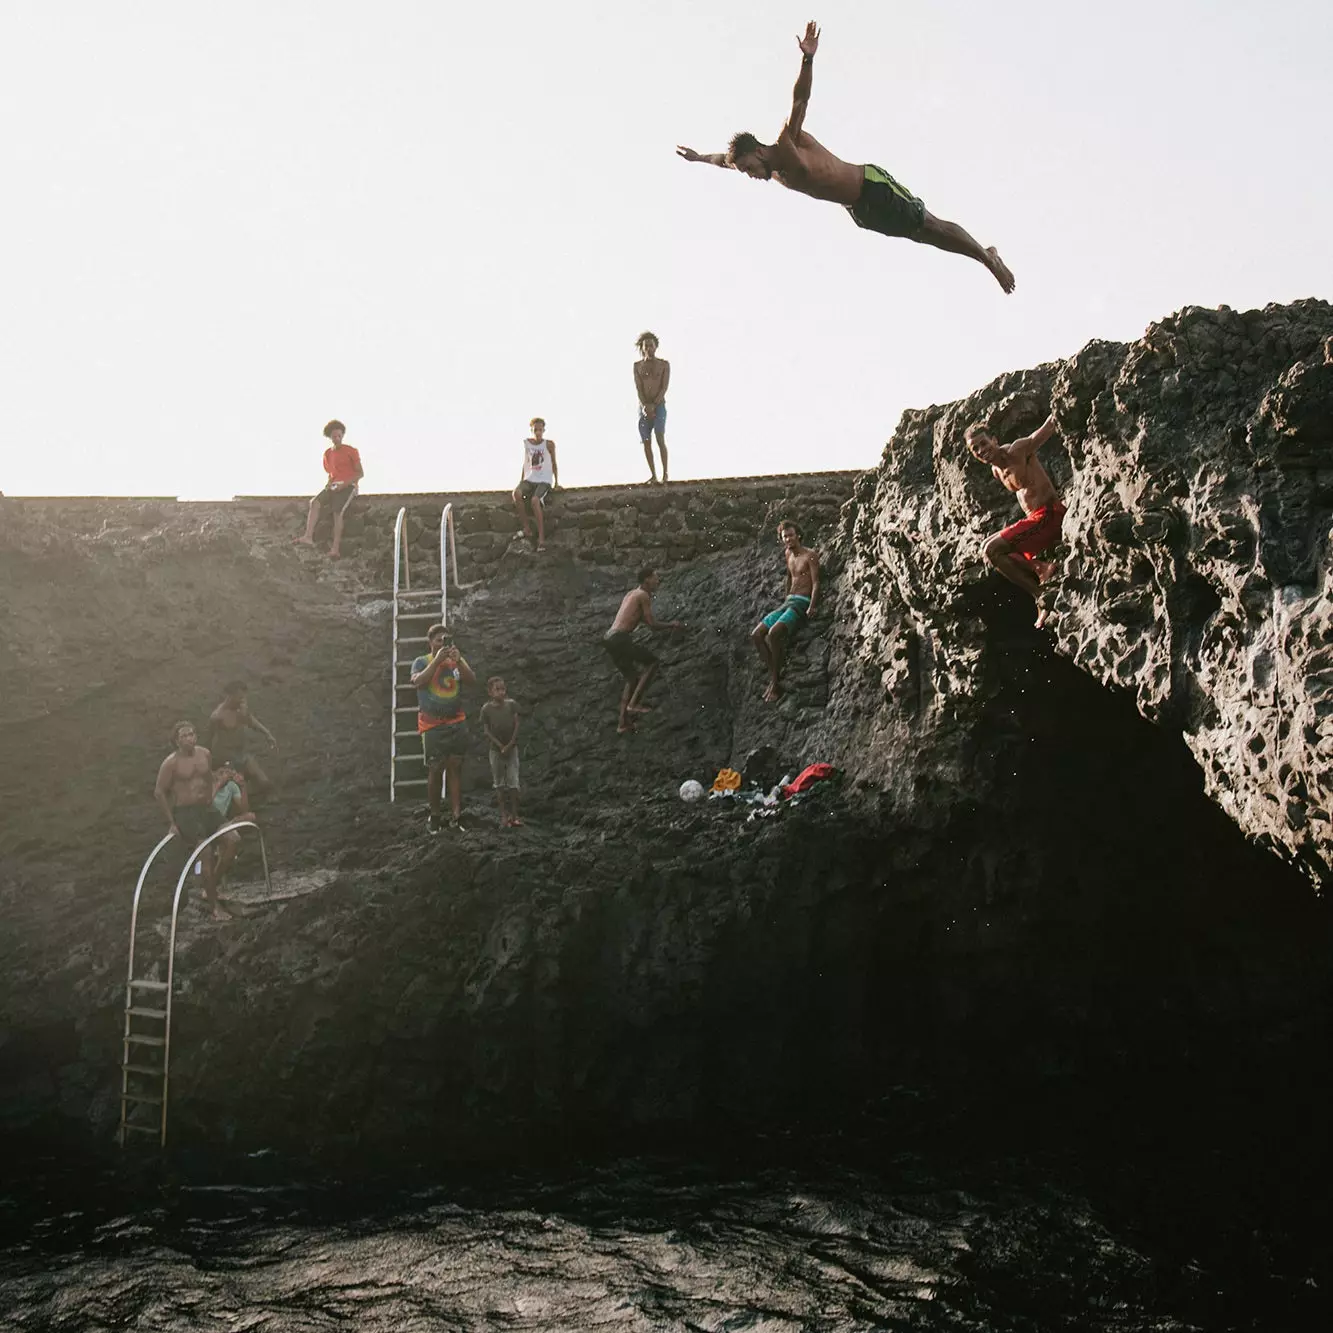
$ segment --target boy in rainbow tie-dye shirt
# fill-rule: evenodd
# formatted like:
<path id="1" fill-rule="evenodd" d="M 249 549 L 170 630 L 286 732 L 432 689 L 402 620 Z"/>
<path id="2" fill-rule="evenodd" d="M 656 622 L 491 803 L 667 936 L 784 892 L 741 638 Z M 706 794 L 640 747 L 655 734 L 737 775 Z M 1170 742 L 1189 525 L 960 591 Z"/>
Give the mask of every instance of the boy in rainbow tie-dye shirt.
<path id="1" fill-rule="evenodd" d="M 462 657 L 444 626 L 436 623 L 426 631 L 430 654 L 413 660 L 410 680 L 418 695 L 418 725 L 428 772 L 428 795 L 430 807 L 430 831 L 437 834 L 442 828 L 442 787 L 446 778 L 451 807 L 451 827 L 461 831 L 461 769 L 467 746 L 466 717 L 461 700 L 461 686 L 475 684 L 475 675 Z"/>

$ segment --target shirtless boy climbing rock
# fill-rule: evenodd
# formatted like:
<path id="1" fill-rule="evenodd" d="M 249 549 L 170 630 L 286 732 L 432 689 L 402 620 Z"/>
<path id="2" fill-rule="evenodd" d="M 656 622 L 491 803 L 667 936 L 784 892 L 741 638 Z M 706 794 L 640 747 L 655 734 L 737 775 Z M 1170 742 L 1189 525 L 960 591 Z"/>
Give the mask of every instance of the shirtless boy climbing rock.
<path id="1" fill-rule="evenodd" d="M 660 583 L 660 577 L 652 567 L 639 570 L 638 586 L 624 595 L 612 625 L 603 638 L 603 647 L 625 680 L 619 707 L 618 732 L 624 734 L 634 730 L 633 715 L 645 713 L 650 709 L 641 703 L 642 695 L 659 664 L 657 657 L 641 642 L 634 639 L 634 631 L 641 624 L 654 631 L 682 631 L 686 627 L 680 622 L 660 622 L 653 617 L 652 598 Z"/>
<path id="2" fill-rule="evenodd" d="M 787 571 L 787 595 L 782 606 L 765 616 L 752 632 L 751 638 L 769 674 L 768 686 L 763 699 L 772 703 L 783 694 L 779 678 L 793 637 L 815 613 L 820 581 L 819 554 L 801 544 L 801 530 L 795 522 L 787 520 L 779 524 L 778 535 L 783 544 Z"/>
<path id="3" fill-rule="evenodd" d="M 1036 432 L 1002 446 L 986 428 L 977 423 L 967 428 L 964 439 L 972 456 L 991 466 L 994 477 L 1016 497 L 1026 516 L 987 540 L 982 553 L 988 564 L 1039 602 L 1036 627 L 1043 628 L 1050 612 L 1040 601 L 1040 589 L 1054 571 L 1054 563 L 1037 557 L 1059 541 L 1066 508 L 1057 495 L 1055 487 L 1036 455 L 1038 449 L 1048 442 L 1058 430 L 1053 416 L 1049 416 Z"/>

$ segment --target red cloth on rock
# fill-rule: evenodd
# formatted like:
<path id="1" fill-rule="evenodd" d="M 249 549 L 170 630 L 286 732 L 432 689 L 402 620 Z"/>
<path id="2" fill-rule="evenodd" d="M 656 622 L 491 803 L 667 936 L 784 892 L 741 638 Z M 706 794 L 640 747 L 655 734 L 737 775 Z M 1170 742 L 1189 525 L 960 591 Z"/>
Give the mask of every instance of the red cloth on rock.
<path id="1" fill-rule="evenodd" d="M 782 788 L 783 796 L 789 796 L 807 791 L 818 782 L 836 775 L 837 771 L 832 765 L 820 762 L 809 765 L 789 784 Z"/>

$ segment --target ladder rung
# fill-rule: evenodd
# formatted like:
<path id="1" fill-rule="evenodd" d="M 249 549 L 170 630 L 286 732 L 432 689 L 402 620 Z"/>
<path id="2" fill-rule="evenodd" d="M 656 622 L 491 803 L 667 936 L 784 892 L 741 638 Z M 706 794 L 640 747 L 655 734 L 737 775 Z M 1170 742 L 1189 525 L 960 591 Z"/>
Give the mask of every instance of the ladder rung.
<path id="1" fill-rule="evenodd" d="M 424 644 L 429 642 L 428 638 L 424 636 L 415 636 L 411 637 L 399 637 L 395 642 L 399 645 Z"/>
<path id="2" fill-rule="evenodd" d="M 164 991 L 169 988 L 166 982 L 151 980 L 144 980 L 134 979 L 129 982 L 129 986 L 147 989 Z"/>
<path id="3" fill-rule="evenodd" d="M 436 611 L 427 612 L 399 613 L 397 617 L 400 620 L 410 620 L 431 619 L 436 617 Z"/>
<path id="4" fill-rule="evenodd" d="M 419 708 L 415 705 L 410 706 L 397 707 L 393 710 L 395 714 L 413 713 L 414 714 L 419 712 Z"/>
<path id="5" fill-rule="evenodd" d="M 141 1006 L 132 1006 L 127 1009 L 127 1014 L 165 1020 L 168 1015 L 167 1010 L 152 1008 Z"/>
<path id="6" fill-rule="evenodd" d="M 395 739 L 404 739 L 416 737 L 423 734 L 415 730 L 410 731 L 394 733 Z M 415 712 L 415 709 L 407 710 L 394 710 L 397 711 L 404 711 Z"/>
<path id="7" fill-rule="evenodd" d="M 128 1072 L 162 1078 L 164 1072 L 163 1068 L 145 1065 L 140 1065 L 128 1063 L 121 1067 Z"/>
<path id="8" fill-rule="evenodd" d="M 128 1033 L 125 1038 L 128 1043 L 142 1045 L 161 1047 L 165 1047 L 165 1038 L 148 1036 L 136 1033 Z"/>
<path id="9" fill-rule="evenodd" d="M 394 783 L 395 788 L 403 787 L 424 786 L 428 784 L 428 779 L 423 778 L 421 779 L 396 779 Z"/>
<path id="10" fill-rule="evenodd" d="M 122 1102 L 129 1102 L 161 1105 L 163 1101 L 162 1096 L 150 1096 L 131 1093 L 123 1093 L 121 1098 Z"/>
<path id="11" fill-rule="evenodd" d="M 152 1134 L 159 1137 L 161 1133 L 161 1125 L 141 1125 L 126 1121 L 122 1125 L 122 1129 L 129 1131 Z"/>
<path id="12" fill-rule="evenodd" d="M 394 762 L 410 762 L 408 761 L 422 762 L 425 758 L 424 753 L 419 754 L 407 754 L 394 756 Z"/>

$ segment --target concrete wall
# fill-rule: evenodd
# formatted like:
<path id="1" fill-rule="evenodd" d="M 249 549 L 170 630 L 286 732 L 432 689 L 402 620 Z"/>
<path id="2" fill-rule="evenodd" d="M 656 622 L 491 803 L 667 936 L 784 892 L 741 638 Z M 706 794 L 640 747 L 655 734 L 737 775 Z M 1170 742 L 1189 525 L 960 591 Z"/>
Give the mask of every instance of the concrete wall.
<path id="1" fill-rule="evenodd" d="M 835 522 L 840 507 L 851 497 L 858 472 L 685 482 L 663 487 L 627 486 L 559 490 L 550 496 L 546 510 L 547 547 L 569 551 L 581 560 L 606 565 L 671 564 L 750 543 L 765 525 L 792 516 L 810 536 Z M 390 551 L 393 522 L 400 505 L 408 508 L 408 529 L 413 557 L 433 566 L 438 548 L 438 521 L 444 502 L 453 503 L 461 578 L 469 581 L 492 573 L 520 527 L 510 492 L 472 492 L 452 495 L 368 496 L 359 501 L 361 513 L 349 526 L 355 541 Z"/>

